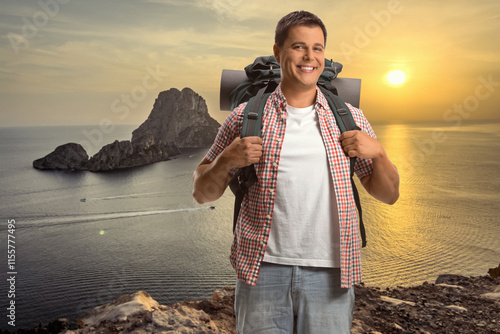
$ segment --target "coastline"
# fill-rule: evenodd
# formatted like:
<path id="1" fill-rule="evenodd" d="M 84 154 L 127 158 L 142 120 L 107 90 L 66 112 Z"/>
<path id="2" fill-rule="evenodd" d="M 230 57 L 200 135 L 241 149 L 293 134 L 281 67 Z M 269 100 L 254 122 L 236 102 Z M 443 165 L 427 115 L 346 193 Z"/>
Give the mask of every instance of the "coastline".
<path id="1" fill-rule="evenodd" d="M 471 277 L 455 275 L 440 275 L 434 283 L 425 282 L 420 285 L 409 287 L 396 287 L 383 289 L 376 287 L 368 287 L 361 283 L 355 287 L 356 297 L 352 333 L 500 333 L 500 277 L 494 275 Z M 14 333 L 56 333 L 71 334 L 110 333 L 175 333 L 184 330 L 188 333 L 210 333 L 231 334 L 236 333 L 234 326 L 234 287 L 227 287 L 216 291 L 211 299 L 195 301 L 186 301 L 167 306 L 158 304 L 147 292 L 141 291 L 122 296 L 115 300 L 86 312 L 77 319 L 60 319 L 29 329 L 20 329 L 16 331 L 0 331 L 1 334 Z"/>

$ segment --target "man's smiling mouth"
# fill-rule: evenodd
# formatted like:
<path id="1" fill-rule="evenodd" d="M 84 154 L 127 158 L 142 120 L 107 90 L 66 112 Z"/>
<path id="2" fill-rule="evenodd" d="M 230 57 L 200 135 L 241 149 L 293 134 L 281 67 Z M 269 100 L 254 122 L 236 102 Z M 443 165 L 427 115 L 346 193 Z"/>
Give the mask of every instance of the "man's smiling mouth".
<path id="1" fill-rule="evenodd" d="M 315 69 L 315 67 L 311 66 L 298 66 L 299 69 L 307 71 L 311 71 Z"/>

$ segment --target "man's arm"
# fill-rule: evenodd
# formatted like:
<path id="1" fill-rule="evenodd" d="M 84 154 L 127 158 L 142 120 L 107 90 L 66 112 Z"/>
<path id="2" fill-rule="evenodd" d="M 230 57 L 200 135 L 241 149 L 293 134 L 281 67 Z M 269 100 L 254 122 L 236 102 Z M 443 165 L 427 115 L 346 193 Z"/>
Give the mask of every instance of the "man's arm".
<path id="1" fill-rule="evenodd" d="M 340 137 L 343 149 L 349 157 L 356 157 L 364 159 L 372 159 L 373 163 L 373 170 L 371 174 L 361 179 L 361 182 L 365 189 L 375 198 L 387 204 L 394 204 L 397 200 L 399 196 L 399 175 L 396 166 L 391 163 L 382 145 L 374 138 L 362 131 L 346 131 Z"/>
<path id="2" fill-rule="evenodd" d="M 193 178 L 193 197 L 200 204 L 217 200 L 222 196 L 232 177 L 229 171 L 234 168 L 241 168 L 251 164 L 258 163 L 262 154 L 262 139 L 259 137 L 250 137 L 240 138 L 238 137 L 229 145 L 211 162 L 205 158 L 195 170 Z"/>

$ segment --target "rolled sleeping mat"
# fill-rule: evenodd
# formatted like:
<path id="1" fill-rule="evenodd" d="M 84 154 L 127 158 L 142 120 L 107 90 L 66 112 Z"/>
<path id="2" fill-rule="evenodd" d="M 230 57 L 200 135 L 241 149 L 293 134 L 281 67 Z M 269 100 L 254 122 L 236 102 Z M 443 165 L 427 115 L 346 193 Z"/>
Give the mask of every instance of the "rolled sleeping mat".
<path id="1" fill-rule="evenodd" d="M 246 74 L 244 70 L 233 70 L 223 69 L 221 77 L 220 96 L 220 110 L 230 111 L 231 104 L 229 98 L 231 92 L 241 83 L 247 79 Z M 349 103 L 359 109 L 360 100 L 361 79 L 338 77 L 331 82 L 336 88 L 341 99 L 345 102 Z"/>

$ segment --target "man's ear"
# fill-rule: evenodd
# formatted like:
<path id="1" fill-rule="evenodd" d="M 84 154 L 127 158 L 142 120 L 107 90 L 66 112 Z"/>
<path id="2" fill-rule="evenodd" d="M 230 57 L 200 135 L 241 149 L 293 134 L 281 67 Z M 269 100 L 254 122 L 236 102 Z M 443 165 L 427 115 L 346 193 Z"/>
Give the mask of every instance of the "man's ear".
<path id="1" fill-rule="evenodd" d="M 274 44 L 273 49 L 274 56 L 278 63 L 280 63 L 280 49 L 278 45 L 276 44 Z"/>

